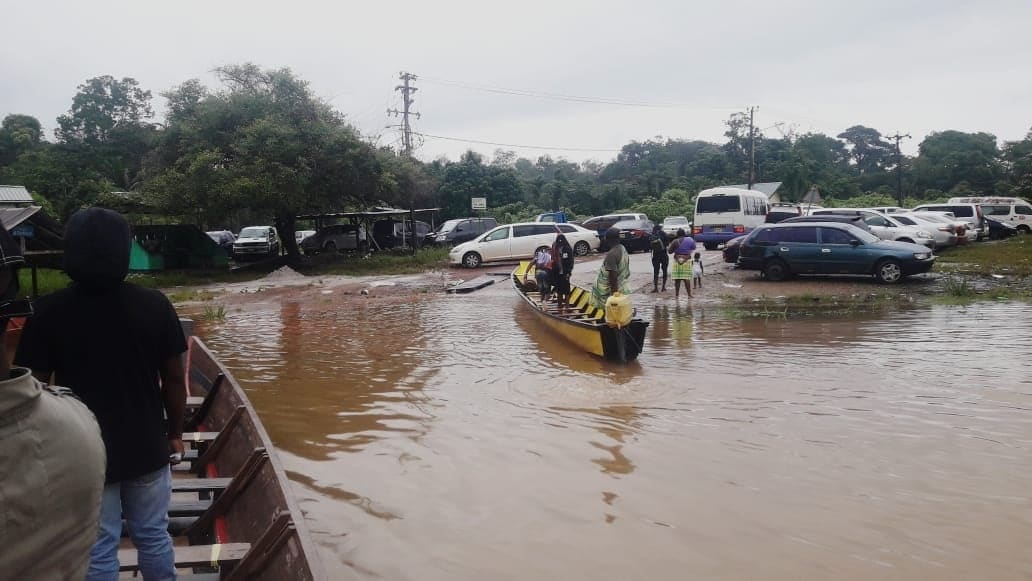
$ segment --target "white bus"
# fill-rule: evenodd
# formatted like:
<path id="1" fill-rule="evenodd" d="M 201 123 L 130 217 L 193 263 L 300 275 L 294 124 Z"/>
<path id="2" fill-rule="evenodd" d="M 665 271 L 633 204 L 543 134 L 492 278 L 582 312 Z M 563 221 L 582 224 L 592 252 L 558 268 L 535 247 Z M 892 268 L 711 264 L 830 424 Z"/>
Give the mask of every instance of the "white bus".
<path id="1" fill-rule="evenodd" d="M 701 191 L 696 198 L 692 234 L 693 238 L 708 250 L 715 250 L 720 243 L 725 243 L 731 239 L 748 233 L 764 223 L 769 209 L 768 197 L 760 191 L 726 187 L 717 187 Z"/>

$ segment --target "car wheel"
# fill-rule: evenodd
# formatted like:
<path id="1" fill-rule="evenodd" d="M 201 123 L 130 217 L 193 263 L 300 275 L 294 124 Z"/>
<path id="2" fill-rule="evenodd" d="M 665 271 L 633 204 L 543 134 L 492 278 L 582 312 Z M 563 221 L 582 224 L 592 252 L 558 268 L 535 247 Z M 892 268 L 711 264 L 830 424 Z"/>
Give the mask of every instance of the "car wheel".
<path id="1" fill-rule="evenodd" d="M 580 241 L 575 244 L 574 249 L 576 256 L 583 256 L 587 255 L 590 251 L 590 245 L 584 241 Z"/>
<path id="2" fill-rule="evenodd" d="M 482 262 L 482 258 L 478 253 L 474 252 L 469 252 L 463 256 L 462 263 L 465 267 L 470 268 L 477 268 Z"/>
<path id="3" fill-rule="evenodd" d="M 789 274 L 789 270 L 788 266 L 783 260 L 777 259 L 771 259 L 763 266 L 763 274 L 768 281 L 779 282 L 788 278 Z"/>
<path id="4" fill-rule="evenodd" d="M 537 255 L 537 253 L 544 251 L 550 250 L 550 247 L 546 246 L 540 246 L 535 250 L 534 255 Z"/>
<path id="5" fill-rule="evenodd" d="M 337 252 L 337 248 L 335 242 L 331 241 L 328 241 L 324 246 L 324 250 L 328 253 L 334 254 Z"/>
<path id="6" fill-rule="evenodd" d="M 709 242 L 704 242 L 703 245 L 706 250 L 715 250 L 719 247 L 717 243 Z"/>
<path id="7" fill-rule="evenodd" d="M 875 268 L 874 275 L 879 282 L 886 284 L 894 284 L 900 281 L 904 277 L 900 263 L 894 259 L 884 259 L 877 264 Z"/>
<path id="8" fill-rule="evenodd" d="M 1030 229 L 1030 227 L 1026 225 L 1021 225 L 1016 228 L 1017 232 L 1017 234 L 1022 235 L 1026 235 L 1032 233 L 1032 229 Z"/>

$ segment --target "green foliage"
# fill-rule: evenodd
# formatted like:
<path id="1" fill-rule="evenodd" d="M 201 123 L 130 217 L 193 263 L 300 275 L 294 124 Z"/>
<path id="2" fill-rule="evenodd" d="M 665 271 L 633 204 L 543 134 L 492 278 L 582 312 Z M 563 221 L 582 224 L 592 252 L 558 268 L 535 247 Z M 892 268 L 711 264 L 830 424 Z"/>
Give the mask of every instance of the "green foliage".
<path id="1" fill-rule="evenodd" d="M 944 131 L 931 133 L 920 143 L 918 156 L 913 161 L 914 178 L 918 187 L 946 191 L 959 195 L 969 194 L 994 194 L 997 181 L 1001 175 L 1000 155 L 995 136 L 987 133 L 965 133 L 957 131 Z"/>
<path id="2" fill-rule="evenodd" d="M 634 212 L 646 213 L 654 222 L 660 222 L 667 216 L 687 216 L 689 220 L 693 219 L 694 206 L 692 194 L 685 190 L 678 188 L 672 188 L 665 191 L 657 198 L 647 198 L 633 205 L 629 209 Z"/>
<path id="3" fill-rule="evenodd" d="M 37 292 L 38 296 L 44 295 L 66 288 L 70 282 L 70 278 L 61 270 L 44 268 L 37 268 Z M 31 297 L 33 293 L 32 278 L 32 273 L 30 268 L 22 268 L 18 270 L 20 289 L 19 295 L 22 297 Z"/>

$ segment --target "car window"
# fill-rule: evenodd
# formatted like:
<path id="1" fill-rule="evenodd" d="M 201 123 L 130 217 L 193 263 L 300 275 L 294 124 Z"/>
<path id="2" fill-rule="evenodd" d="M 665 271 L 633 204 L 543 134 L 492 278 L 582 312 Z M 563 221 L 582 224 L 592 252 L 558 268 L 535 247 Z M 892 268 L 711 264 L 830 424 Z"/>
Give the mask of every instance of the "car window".
<path id="1" fill-rule="evenodd" d="M 950 206 L 951 211 L 953 211 L 954 215 L 960 217 L 974 217 L 974 211 L 972 206 Z"/>
<path id="2" fill-rule="evenodd" d="M 736 212 L 741 211 L 740 198 L 738 195 L 732 195 L 730 196 L 712 196 L 702 197 L 697 200 L 697 204 L 696 213 L 703 213 Z"/>
<path id="3" fill-rule="evenodd" d="M 907 217 L 901 216 L 895 216 L 895 220 L 905 225 L 915 226 L 918 225 L 916 221 Z"/>
<path id="4" fill-rule="evenodd" d="M 538 224 L 531 227 L 534 235 L 546 234 L 555 233 L 556 231 L 554 223 L 548 223 L 546 224 Z"/>
<path id="5" fill-rule="evenodd" d="M 1010 215 L 1010 205 L 987 205 L 983 204 L 981 207 L 984 215 Z"/>
<path id="6" fill-rule="evenodd" d="M 485 242 L 490 241 L 505 239 L 509 237 L 509 227 L 502 227 L 495 230 L 486 235 L 484 239 Z"/>
<path id="7" fill-rule="evenodd" d="M 821 235 L 821 239 L 824 244 L 850 244 L 854 239 L 851 235 L 844 231 L 836 228 L 821 227 L 820 229 Z"/>
<path id="8" fill-rule="evenodd" d="M 513 237 L 522 237 L 529 236 L 535 233 L 533 225 L 521 225 L 513 227 Z"/>
<path id="9" fill-rule="evenodd" d="M 567 233 L 574 233 L 578 231 L 574 226 L 567 224 L 559 224 L 558 227 L 562 232 Z"/>
<path id="10" fill-rule="evenodd" d="M 1025 215 L 1032 215 L 1032 206 L 1015 206 L 1014 209 L 1016 214 Z"/>
<path id="11" fill-rule="evenodd" d="M 883 217 L 877 215 L 871 214 L 866 214 L 863 219 L 864 222 L 871 226 L 887 227 L 891 227 L 894 225 Z"/>
<path id="12" fill-rule="evenodd" d="M 758 229 L 750 236 L 748 238 L 749 243 L 755 243 L 772 242 L 776 239 L 773 235 L 773 229 L 767 228 L 765 229 Z"/>
<path id="13" fill-rule="evenodd" d="M 782 243 L 817 243 L 817 229 L 814 227 L 800 226 L 802 227 L 793 227 L 780 229 L 776 230 L 777 236 L 777 242 Z"/>

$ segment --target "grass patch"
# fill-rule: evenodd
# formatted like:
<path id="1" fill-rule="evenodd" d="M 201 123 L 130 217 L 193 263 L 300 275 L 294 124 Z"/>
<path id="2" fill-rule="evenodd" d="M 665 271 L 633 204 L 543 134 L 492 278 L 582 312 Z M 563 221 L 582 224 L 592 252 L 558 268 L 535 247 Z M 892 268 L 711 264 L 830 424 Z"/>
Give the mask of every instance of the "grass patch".
<path id="1" fill-rule="evenodd" d="M 224 321 L 226 317 L 225 307 L 222 305 L 216 305 L 212 306 L 205 306 L 202 316 L 203 320 L 210 322 L 217 322 Z"/>
<path id="2" fill-rule="evenodd" d="M 951 273 L 986 275 L 993 274 L 1005 274 L 1023 277 L 1032 276 L 1032 235 L 1019 235 L 1005 240 L 969 244 L 944 250 L 937 258 L 936 269 L 942 272 Z"/>
<path id="3" fill-rule="evenodd" d="M 36 272 L 37 276 L 37 289 L 39 297 L 65 288 L 71 280 L 63 271 L 55 269 L 38 268 Z M 31 297 L 33 292 L 32 279 L 32 268 L 21 268 L 19 271 L 20 296 L 27 298 Z"/>

